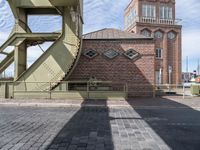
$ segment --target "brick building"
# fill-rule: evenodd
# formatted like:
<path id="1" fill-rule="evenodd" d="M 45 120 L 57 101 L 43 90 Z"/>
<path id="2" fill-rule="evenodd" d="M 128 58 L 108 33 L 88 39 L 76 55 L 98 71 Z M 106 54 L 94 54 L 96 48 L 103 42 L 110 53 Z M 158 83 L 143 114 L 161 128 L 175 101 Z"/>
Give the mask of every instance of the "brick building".
<path id="1" fill-rule="evenodd" d="M 152 95 L 153 89 L 153 85 L 170 83 L 177 84 L 181 82 L 181 26 L 177 25 L 177 21 L 175 19 L 175 0 L 132 0 L 125 10 L 125 32 L 117 29 L 104 29 L 86 34 L 83 38 L 82 54 L 76 67 L 69 80 L 87 80 L 94 76 L 96 80 L 105 81 L 112 81 L 112 82 L 128 84 L 129 96 L 147 96 Z"/>
<path id="2" fill-rule="evenodd" d="M 182 26 L 178 24 L 179 20 L 176 19 L 175 6 L 175 0 L 132 0 L 125 10 L 125 30 L 129 32 L 133 32 L 138 34 L 142 34 L 149 37 L 154 37 L 155 41 L 156 65 L 156 71 L 155 69 L 156 76 L 156 83 L 160 84 L 160 83 L 164 84 L 168 83 L 177 84 L 181 83 L 181 62 L 182 58 L 181 49 L 181 30 Z"/>
<path id="3" fill-rule="evenodd" d="M 154 72 L 155 68 L 155 50 L 154 42 L 153 38 L 128 32 L 115 29 L 103 29 L 101 30 L 84 35 L 83 40 L 82 54 L 76 68 L 75 69 L 70 78 L 70 80 L 87 80 L 93 77 L 100 81 L 111 81 L 117 83 L 128 84 L 129 96 L 137 96 L 144 95 L 148 96 L 152 95 L 152 86 L 155 82 L 155 76 Z"/>

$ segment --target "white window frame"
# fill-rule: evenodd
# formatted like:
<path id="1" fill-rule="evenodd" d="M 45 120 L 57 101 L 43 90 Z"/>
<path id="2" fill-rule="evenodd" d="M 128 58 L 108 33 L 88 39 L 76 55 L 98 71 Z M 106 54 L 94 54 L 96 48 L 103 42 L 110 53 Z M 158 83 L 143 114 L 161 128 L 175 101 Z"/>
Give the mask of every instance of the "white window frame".
<path id="1" fill-rule="evenodd" d="M 166 6 L 160 6 L 160 19 L 173 19 L 173 11 L 172 7 Z"/>
<path id="2" fill-rule="evenodd" d="M 132 25 L 135 21 L 136 16 L 137 14 L 136 15 L 136 10 L 134 9 L 132 9 L 126 17 L 125 15 L 125 27 L 127 28 Z"/>
<path id="3" fill-rule="evenodd" d="M 156 58 L 158 59 L 162 59 L 162 57 L 163 49 L 161 48 L 156 48 Z"/>
<path id="4" fill-rule="evenodd" d="M 145 17 L 152 18 L 156 18 L 156 7 L 154 5 L 144 4 L 142 6 L 142 16 Z"/>

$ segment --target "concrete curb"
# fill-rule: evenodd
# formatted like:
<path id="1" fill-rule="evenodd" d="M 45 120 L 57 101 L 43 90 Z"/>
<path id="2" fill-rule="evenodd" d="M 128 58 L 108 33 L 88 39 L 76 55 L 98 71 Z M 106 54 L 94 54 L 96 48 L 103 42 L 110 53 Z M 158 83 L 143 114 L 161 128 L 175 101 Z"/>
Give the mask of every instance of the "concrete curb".
<path id="1" fill-rule="evenodd" d="M 11 107 L 33 107 L 54 108 L 65 108 L 74 107 L 78 108 L 85 107 L 103 107 L 108 108 L 106 107 L 113 108 L 122 108 L 127 107 L 125 108 L 140 109 L 188 109 L 189 107 L 187 106 L 183 107 L 171 106 L 133 106 L 126 104 L 128 105 L 122 105 L 110 104 L 106 105 L 98 104 L 87 104 L 83 105 L 79 104 L 61 103 L 11 103 L 13 102 L 8 103 L 2 102 L 4 103 L 0 103 L 0 106 Z M 200 107 L 190 107 L 191 108 L 196 109 L 200 109 Z"/>

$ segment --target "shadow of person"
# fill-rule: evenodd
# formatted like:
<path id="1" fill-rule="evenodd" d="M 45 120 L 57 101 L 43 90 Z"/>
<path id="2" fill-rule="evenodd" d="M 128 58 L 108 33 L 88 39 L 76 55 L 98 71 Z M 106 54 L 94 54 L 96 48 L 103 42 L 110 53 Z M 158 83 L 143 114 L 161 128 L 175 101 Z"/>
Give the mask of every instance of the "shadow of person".
<path id="1" fill-rule="evenodd" d="M 166 98 L 157 98 L 153 99 L 147 99 L 131 100 L 127 100 L 127 101 L 132 107 L 141 117 L 155 132 L 171 149 L 176 150 L 198 150 L 200 147 L 200 112 L 188 106 L 174 101 Z M 138 107 L 138 106 L 142 106 L 143 107 Z"/>
<path id="2" fill-rule="evenodd" d="M 91 150 L 95 149 L 102 150 L 112 150 L 114 149 L 111 131 L 109 114 L 109 110 L 106 103 L 106 100 L 103 100 L 96 102 L 93 100 L 85 100 L 82 104 L 81 108 L 77 111 L 77 112 L 67 123 L 57 135 L 48 147 L 47 149 L 65 149 L 69 150 L 73 149 L 86 149 Z M 94 104 L 101 105 L 101 107 L 95 107 Z M 87 106 L 90 105 L 90 107 Z"/>

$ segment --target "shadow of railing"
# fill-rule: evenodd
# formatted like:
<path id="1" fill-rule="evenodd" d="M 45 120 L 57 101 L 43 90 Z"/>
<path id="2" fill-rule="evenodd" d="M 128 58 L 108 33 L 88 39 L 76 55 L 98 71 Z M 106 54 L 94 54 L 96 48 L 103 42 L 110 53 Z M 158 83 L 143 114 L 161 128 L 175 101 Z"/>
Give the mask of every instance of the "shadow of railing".
<path id="1" fill-rule="evenodd" d="M 105 107 L 96 107 L 94 106 L 88 107 L 88 105 L 92 105 L 96 103 L 95 102 L 90 100 L 85 100 L 82 104 L 80 109 L 77 112 L 65 125 L 53 140 L 47 149 L 55 148 L 72 149 L 76 149 L 80 148 L 85 149 L 98 149 L 103 150 L 105 149 L 112 150 L 114 149 L 111 130 L 109 114 L 109 110 L 106 106 L 106 100 L 101 100 L 101 105 L 102 103 Z"/>

